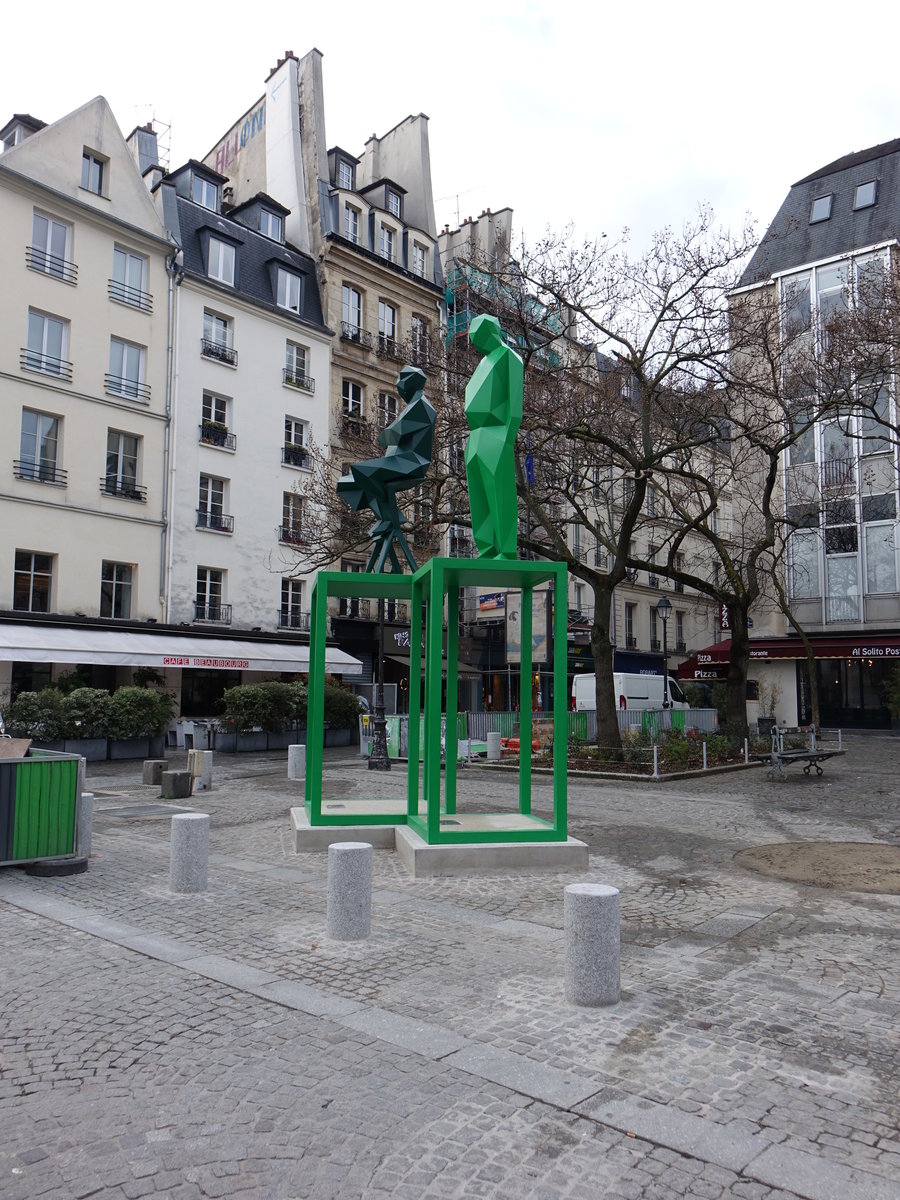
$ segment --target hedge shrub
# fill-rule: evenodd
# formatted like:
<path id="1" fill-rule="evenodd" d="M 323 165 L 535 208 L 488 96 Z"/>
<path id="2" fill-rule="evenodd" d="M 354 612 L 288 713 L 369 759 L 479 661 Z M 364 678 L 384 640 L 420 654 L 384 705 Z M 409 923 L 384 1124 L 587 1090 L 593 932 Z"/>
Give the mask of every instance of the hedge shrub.
<path id="1" fill-rule="evenodd" d="M 110 699 L 110 709 L 108 733 L 110 738 L 121 739 L 140 737 L 156 737 L 163 733 L 171 717 L 172 701 L 170 696 L 146 688 L 127 686 L 118 689 Z"/>

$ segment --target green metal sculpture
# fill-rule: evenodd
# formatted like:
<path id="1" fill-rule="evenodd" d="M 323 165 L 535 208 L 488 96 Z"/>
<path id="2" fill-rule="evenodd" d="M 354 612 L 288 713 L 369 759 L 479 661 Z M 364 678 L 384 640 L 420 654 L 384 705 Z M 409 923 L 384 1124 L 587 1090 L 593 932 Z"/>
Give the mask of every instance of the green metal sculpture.
<path id="1" fill-rule="evenodd" d="M 432 460 L 436 411 L 424 395 L 425 373 L 418 368 L 404 367 L 398 376 L 397 391 L 407 403 L 402 413 L 379 435 L 378 442 L 386 451 L 383 457 L 352 464 L 348 473 L 338 481 L 337 492 L 354 511 L 370 508 L 377 519 L 369 533 L 375 540 L 366 571 L 383 572 L 389 560 L 393 571 L 399 573 L 402 568 L 393 544 L 397 542 L 412 572 L 418 568 L 402 530 L 406 521 L 397 504 L 397 493 L 421 483 Z"/>
<path id="2" fill-rule="evenodd" d="M 481 558 L 512 560 L 517 559 L 517 531 L 518 517 L 514 452 L 515 438 L 522 422 L 524 370 L 521 358 L 505 344 L 499 321 L 494 316 L 480 315 L 471 324 L 469 334 L 471 343 L 485 355 L 473 374 L 466 388 L 465 412 L 471 433 L 466 445 L 465 460 L 474 540 Z"/>

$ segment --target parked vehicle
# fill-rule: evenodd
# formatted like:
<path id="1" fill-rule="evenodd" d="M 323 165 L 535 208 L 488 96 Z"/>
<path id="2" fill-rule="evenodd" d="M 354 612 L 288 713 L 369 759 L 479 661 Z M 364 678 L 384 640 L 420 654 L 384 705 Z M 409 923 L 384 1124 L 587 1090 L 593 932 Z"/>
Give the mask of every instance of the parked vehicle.
<path id="1" fill-rule="evenodd" d="M 613 682 L 619 708 L 634 710 L 655 710 L 669 707 L 686 711 L 690 706 L 681 687 L 676 680 L 670 677 L 666 681 L 662 675 L 613 672 Z M 576 675 L 573 680 L 572 699 L 575 711 L 593 711 L 596 707 L 596 686 L 594 673 Z M 664 695 L 666 682 L 668 686 L 668 696 Z"/>

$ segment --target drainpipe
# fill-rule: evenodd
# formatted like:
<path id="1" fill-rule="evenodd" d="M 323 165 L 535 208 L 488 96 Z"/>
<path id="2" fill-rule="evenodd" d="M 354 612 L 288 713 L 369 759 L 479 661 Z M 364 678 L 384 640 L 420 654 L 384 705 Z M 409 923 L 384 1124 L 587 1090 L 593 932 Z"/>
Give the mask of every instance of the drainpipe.
<path id="1" fill-rule="evenodd" d="M 174 477 L 177 453 L 176 423 L 178 388 L 178 345 L 177 340 L 179 287 L 183 279 L 183 251 L 177 249 L 167 261 L 168 289 L 167 371 L 166 388 L 166 423 L 164 457 L 160 575 L 160 598 L 163 609 L 163 622 L 168 623 L 170 615 L 172 560 L 173 553 L 171 531 L 172 521 L 170 512 L 171 498 L 174 493 Z"/>

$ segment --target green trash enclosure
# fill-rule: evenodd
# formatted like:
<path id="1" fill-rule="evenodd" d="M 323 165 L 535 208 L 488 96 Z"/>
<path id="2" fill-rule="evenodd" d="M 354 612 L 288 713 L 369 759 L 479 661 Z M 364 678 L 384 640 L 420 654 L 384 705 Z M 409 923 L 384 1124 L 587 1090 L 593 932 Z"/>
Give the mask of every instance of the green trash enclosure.
<path id="1" fill-rule="evenodd" d="M 76 811 L 79 760 L 78 756 L 49 756 L 0 761 L 0 865 L 26 862 L 75 853 Z"/>

